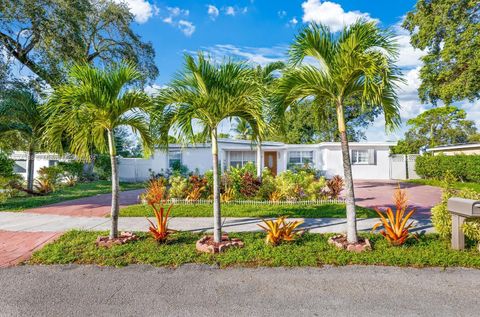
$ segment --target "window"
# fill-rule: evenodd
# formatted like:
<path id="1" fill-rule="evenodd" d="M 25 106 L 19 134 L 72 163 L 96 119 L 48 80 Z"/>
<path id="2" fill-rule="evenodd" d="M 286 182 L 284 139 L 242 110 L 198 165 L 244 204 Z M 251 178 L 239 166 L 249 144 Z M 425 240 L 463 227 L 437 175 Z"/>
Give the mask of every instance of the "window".
<path id="1" fill-rule="evenodd" d="M 230 166 L 238 168 L 245 166 L 248 162 L 251 162 L 255 164 L 256 160 L 256 153 L 252 151 L 233 151 L 231 152 L 230 153 Z"/>
<path id="2" fill-rule="evenodd" d="M 171 169 L 179 167 L 182 163 L 182 155 L 181 151 L 169 151 L 168 154 L 168 158 L 169 168 L 171 168 Z"/>
<path id="3" fill-rule="evenodd" d="M 309 165 L 314 162 L 313 161 L 313 151 L 293 151 L 289 152 L 288 164 L 291 165 L 296 165 L 300 166 Z"/>
<path id="4" fill-rule="evenodd" d="M 27 161 L 25 160 L 15 160 L 14 168 L 14 172 L 17 173 L 26 173 L 27 163 Z"/>
<path id="5" fill-rule="evenodd" d="M 49 167 L 56 166 L 57 166 L 59 161 L 57 160 L 49 160 Z"/>
<path id="6" fill-rule="evenodd" d="M 352 163 L 353 164 L 374 164 L 374 150 L 370 150 L 364 149 L 366 150 L 352 150 L 351 153 L 352 159 L 351 157 Z"/>

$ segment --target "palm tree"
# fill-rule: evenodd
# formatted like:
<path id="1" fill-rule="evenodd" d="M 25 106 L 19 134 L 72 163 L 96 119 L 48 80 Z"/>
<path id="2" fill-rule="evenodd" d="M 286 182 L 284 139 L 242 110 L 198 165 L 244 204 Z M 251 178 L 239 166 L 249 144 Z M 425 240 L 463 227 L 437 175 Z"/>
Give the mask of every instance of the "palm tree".
<path id="1" fill-rule="evenodd" d="M 109 153 L 111 162 L 112 180 L 112 198 L 111 215 L 112 221 L 110 233 L 110 238 L 118 238 L 119 188 L 114 130 L 120 126 L 130 127 L 134 133 L 138 133 L 142 141 L 144 150 L 148 155 L 152 146 L 152 140 L 147 119 L 147 114 L 152 105 L 151 98 L 141 91 L 133 90 L 126 90 L 126 86 L 142 79 L 142 74 L 137 71 L 133 65 L 123 64 L 104 70 L 97 69 L 90 65 L 77 65 L 72 68 L 66 83 L 56 88 L 44 111 L 50 115 L 46 126 L 45 139 L 50 148 L 58 152 L 63 152 L 61 141 L 64 136 L 70 140 L 68 151 L 80 158 L 86 160 L 90 160 L 91 144 L 100 153 Z"/>
<path id="2" fill-rule="evenodd" d="M 250 140 L 252 139 L 253 131 L 252 129 L 246 120 L 241 118 L 235 118 L 234 121 L 235 121 L 235 125 L 232 129 L 232 130 L 235 134 L 235 138 L 242 140 Z"/>
<path id="3" fill-rule="evenodd" d="M 40 111 L 40 103 L 33 93 L 22 88 L 13 88 L 2 93 L 0 104 L 0 134 L 5 135 L 12 133 L 16 133 L 26 146 L 28 152 L 27 175 L 27 191 L 33 192 L 34 169 L 35 153 L 38 150 L 43 129 L 46 120 Z"/>
<path id="4" fill-rule="evenodd" d="M 283 74 L 277 89 L 280 99 L 284 104 L 278 109 L 283 112 L 289 105 L 303 99 L 312 99 L 322 107 L 333 107 L 336 113 L 338 130 L 340 135 L 345 182 L 347 214 L 347 240 L 351 243 L 357 242 L 355 199 L 344 111 L 346 101 L 356 97 L 359 101 L 358 107 L 363 111 L 367 111 L 375 106 L 380 106 L 383 110 L 387 127 L 392 128 L 399 124 L 399 106 L 395 89 L 401 80 L 399 70 L 394 64 L 398 54 L 398 47 L 392 33 L 377 27 L 375 23 L 360 20 L 349 27 L 345 27 L 339 34 L 334 34 L 324 25 L 313 24 L 304 28 L 297 34 L 294 42 L 289 49 L 290 63 L 294 66 Z M 306 57 L 310 58 L 308 63 L 302 63 Z"/>
<path id="5" fill-rule="evenodd" d="M 186 54 L 184 70 L 176 76 L 168 88 L 161 90 L 157 97 L 157 101 L 160 106 L 159 117 L 161 117 L 159 129 L 163 131 L 164 136 L 163 140 L 167 140 L 166 135 L 171 127 L 186 141 L 194 135 L 194 125 L 200 128 L 204 141 L 210 139 L 212 149 L 214 216 L 214 242 L 221 242 L 221 221 L 219 175 L 218 170 L 218 135 L 217 128 L 222 120 L 237 117 L 246 120 L 256 135 L 266 128 L 263 120 L 261 103 L 262 89 L 256 80 L 253 70 L 245 64 L 228 60 L 220 64 L 214 63 L 199 52 L 197 59 Z"/>

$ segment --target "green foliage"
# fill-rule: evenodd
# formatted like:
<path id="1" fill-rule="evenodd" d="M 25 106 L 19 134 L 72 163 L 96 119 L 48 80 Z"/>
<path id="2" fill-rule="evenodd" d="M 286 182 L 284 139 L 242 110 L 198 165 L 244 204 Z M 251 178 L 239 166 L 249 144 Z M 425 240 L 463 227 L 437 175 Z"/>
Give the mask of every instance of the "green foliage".
<path id="1" fill-rule="evenodd" d="M 111 179 L 111 160 L 109 156 L 105 154 L 100 154 L 95 156 L 94 167 L 93 171 L 96 176 L 101 180 L 107 180 Z"/>
<path id="2" fill-rule="evenodd" d="M 159 244 L 148 233 L 140 232 L 138 241 L 108 248 L 98 248 L 95 244 L 96 237 L 106 233 L 83 231 L 69 231 L 54 242 L 37 251 L 29 261 L 30 264 L 87 264 L 121 266 L 132 264 L 145 264 L 159 266 L 176 267 L 189 263 L 212 265 L 218 265 L 223 268 L 228 267 L 295 267 L 299 266 L 312 267 L 321 267 L 325 265 L 386 265 L 406 267 L 469 267 L 480 268 L 480 253 L 470 245 L 466 251 L 451 250 L 447 243 L 434 234 L 420 235 L 418 241 L 411 240 L 401 247 L 393 247 L 380 234 L 360 235 L 369 239 L 374 246 L 372 251 L 359 253 L 346 252 L 328 244 L 331 234 L 317 234 L 307 233 L 291 243 L 282 244 L 274 248 L 264 243 L 265 233 L 229 233 L 229 237 L 241 239 L 245 244 L 245 248 L 234 248 L 222 253 L 213 255 L 195 251 L 195 243 L 204 233 L 179 232 L 169 235 L 171 243 Z"/>
<path id="3" fill-rule="evenodd" d="M 8 155 L 5 153 L 0 151 L 0 177 L 10 177 L 14 175 L 14 160 L 10 159 Z"/>
<path id="4" fill-rule="evenodd" d="M 176 161 L 172 163 L 171 170 L 172 174 L 177 175 L 181 175 L 185 176 L 188 174 L 189 170 L 187 166 L 182 164 L 180 161 Z"/>
<path id="5" fill-rule="evenodd" d="M 169 179 L 168 181 L 170 186 L 169 193 L 169 197 L 172 198 L 176 198 L 181 199 L 185 198 L 189 188 L 189 184 L 188 180 L 184 177 L 180 175 L 174 176 L 176 175 L 172 175 Z"/>
<path id="6" fill-rule="evenodd" d="M 0 38 L 0 48 L 13 58 L 25 66 L 38 77 L 52 86 L 64 81 L 66 72 L 65 68 L 73 63 L 84 62 L 102 66 L 127 60 L 137 65 L 143 74 L 152 80 L 157 76 L 158 70 L 154 62 L 155 54 L 151 43 L 145 42 L 133 31 L 131 25 L 134 20 L 134 15 L 130 12 L 127 4 L 115 1 L 105 0 L 92 1 L 88 0 L 65 1 L 61 0 L 40 1 L 20 0 L 5 0 L 0 3 L 0 9 L 2 16 L 0 27 L 2 34 Z M 14 63 L 10 63 L 9 68 L 13 68 Z"/>
<path id="7" fill-rule="evenodd" d="M 70 176 L 78 180 L 82 179 L 84 172 L 84 162 L 78 161 L 71 161 L 69 162 L 59 162 L 57 166 L 58 166 L 65 175 L 65 176 L 70 177 Z"/>
<path id="8" fill-rule="evenodd" d="M 449 170 L 457 180 L 463 181 L 480 182 L 480 155 L 451 155 L 453 156 L 439 155 L 435 156 L 429 155 L 423 155 L 418 157 L 417 158 L 415 167 L 417 174 L 424 178 L 443 179 Z"/>
<path id="9" fill-rule="evenodd" d="M 271 172 L 268 168 L 265 168 L 262 172 L 262 181 L 260 186 L 256 195 L 256 198 L 260 200 L 269 200 L 271 195 L 276 189 L 275 179 Z"/>
<path id="10" fill-rule="evenodd" d="M 397 146 L 392 148 L 392 153 L 397 154 L 417 154 L 422 147 L 431 147 L 459 143 L 465 143 L 469 141 L 470 137 L 475 135 L 477 130 L 474 121 L 467 120 L 465 111 L 453 106 L 436 107 L 426 111 L 416 117 L 408 120 L 407 123 L 409 129 L 405 134 L 405 139 L 400 141 Z"/>
<path id="11" fill-rule="evenodd" d="M 442 199 L 440 203 L 431 209 L 432 217 L 432 222 L 436 231 L 442 238 L 449 239 L 451 236 L 451 215 L 447 208 L 447 203 L 449 198 L 453 197 L 457 197 L 469 199 L 480 200 L 480 193 L 468 189 L 458 190 L 453 190 L 449 185 L 444 188 L 442 195 Z M 480 231 L 477 231 L 478 226 L 477 221 L 473 220 L 467 220 L 467 222 L 463 228 L 466 235 L 470 238 L 474 240 L 480 241 L 478 238 L 480 235 Z"/>
<path id="12" fill-rule="evenodd" d="M 62 169 L 57 166 L 52 166 L 48 167 L 43 167 L 38 170 L 38 176 L 35 180 L 35 188 L 37 192 L 44 194 L 48 194 L 56 190 L 57 186 L 61 180 L 62 173 L 63 173 Z"/>
<path id="13" fill-rule="evenodd" d="M 436 103 L 439 99 L 448 104 L 465 99 L 473 100 L 479 97 L 480 83 L 478 76 L 480 69 L 480 43 L 477 39 L 480 31 L 480 23 L 478 23 L 478 1 L 466 0 L 418 0 L 414 10 L 408 13 L 403 25 L 412 35 L 410 42 L 413 47 L 425 51 L 426 55 L 422 57 L 423 65 L 420 71 L 421 84 L 419 90 L 419 94 L 422 101 Z"/>

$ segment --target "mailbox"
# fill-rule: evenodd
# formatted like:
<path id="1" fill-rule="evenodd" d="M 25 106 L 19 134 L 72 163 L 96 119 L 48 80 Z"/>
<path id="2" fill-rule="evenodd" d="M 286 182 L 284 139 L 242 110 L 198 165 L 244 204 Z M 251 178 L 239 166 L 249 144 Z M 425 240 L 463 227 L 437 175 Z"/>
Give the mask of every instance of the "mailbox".
<path id="1" fill-rule="evenodd" d="M 480 201 L 473 200 L 454 197 L 449 199 L 447 203 L 447 210 L 451 213 L 452 217 L 452 237 L 451 244 L 453 249 L 464 249 L 465 243 L 465 238 L 461 227 L 467 218 L 471 218 L 480 217 Z"/>

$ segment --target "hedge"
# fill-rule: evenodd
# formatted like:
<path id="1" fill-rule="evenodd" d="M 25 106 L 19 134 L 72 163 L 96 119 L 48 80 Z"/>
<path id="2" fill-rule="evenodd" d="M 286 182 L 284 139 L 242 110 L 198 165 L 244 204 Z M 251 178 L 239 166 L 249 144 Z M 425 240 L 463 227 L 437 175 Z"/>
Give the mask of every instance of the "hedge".
<path id="1" fill-rule="evenodd" d="M 423 178 L 444 179 L 446 171 L 450 171 L 459 181 L 476 182 L 480 182 L 480 155 L 454 155 L 450 156 L 442 155 L 435 156 L 429 155 L 425 155 L 417 157 L 416 162 L 415 169 L 418 175 Z"/>

